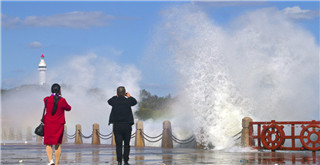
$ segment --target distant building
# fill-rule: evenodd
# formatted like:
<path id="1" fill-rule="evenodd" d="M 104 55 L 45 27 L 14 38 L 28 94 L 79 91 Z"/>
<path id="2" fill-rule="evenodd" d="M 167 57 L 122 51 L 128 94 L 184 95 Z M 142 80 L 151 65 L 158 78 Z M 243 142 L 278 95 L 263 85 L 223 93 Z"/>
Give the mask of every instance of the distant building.
<path id="1" fill-rule="evenodd" d="M 44 85 L 46 82 L 46 72 L 47 68 L 46 64 L 44 60 L 44 56 L 42 53 L 40 62 L 38 66 L 39 74 L 39 83 L 40 85 Z"/>

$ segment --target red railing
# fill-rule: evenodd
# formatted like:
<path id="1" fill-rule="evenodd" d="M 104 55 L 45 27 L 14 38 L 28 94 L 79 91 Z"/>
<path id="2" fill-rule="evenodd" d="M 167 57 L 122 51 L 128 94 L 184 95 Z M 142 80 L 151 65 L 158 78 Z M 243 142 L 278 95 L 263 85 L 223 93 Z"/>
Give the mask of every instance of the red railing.
<path id="1" fill-rule="evenodd" d="M 314 121 L 316 120 L 308 121 L 302 121 L 286 122 L 284 121 L 280 122 L 273 120 L 270 122 L 250 122 L 249 125 L 249 145 L 254 148 L 259 149 L 268 149 L 273 151 L 278 150 L 309 150 L 315 152 L 320 150 L 320 121 Z"/>

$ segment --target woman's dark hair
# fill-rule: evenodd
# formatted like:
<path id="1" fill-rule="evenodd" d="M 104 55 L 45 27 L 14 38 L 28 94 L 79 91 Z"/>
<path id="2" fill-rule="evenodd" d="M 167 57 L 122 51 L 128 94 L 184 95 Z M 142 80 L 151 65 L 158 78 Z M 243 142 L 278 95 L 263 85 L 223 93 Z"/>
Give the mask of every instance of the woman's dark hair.
<path id="1" fill-rule="evenodd" d="M 53 84 L 51 88 L 51 92 L 55 94 L 54 97 L 54 105 L 53 110 L 51 115 L 54 115 L 56 112 L 58 104 L 58 102 L 60 99 L 60 92 L 61 88 L 59 84 L 55 83 L 56 84 Z"/>

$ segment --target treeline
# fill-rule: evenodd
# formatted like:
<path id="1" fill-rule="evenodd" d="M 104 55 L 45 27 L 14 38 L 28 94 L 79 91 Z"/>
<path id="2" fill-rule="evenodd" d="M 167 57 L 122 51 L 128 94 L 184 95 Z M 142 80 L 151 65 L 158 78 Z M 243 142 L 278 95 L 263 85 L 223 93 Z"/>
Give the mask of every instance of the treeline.
<path id="1" fill-rule="evenodd" d="M 169 109 L 174 100 L 170 95 L 163 97 L 159 97 L 156 95 L 151 95 L 151 93 L 143 89 L 143 90 L 140 91 L 140 101 L 138 105 L 138 109 L 135 113 L 136 116 L 141 120 L 155 119 L 163 117 L 167 117 L 170 116 L 170 109 Z"/>

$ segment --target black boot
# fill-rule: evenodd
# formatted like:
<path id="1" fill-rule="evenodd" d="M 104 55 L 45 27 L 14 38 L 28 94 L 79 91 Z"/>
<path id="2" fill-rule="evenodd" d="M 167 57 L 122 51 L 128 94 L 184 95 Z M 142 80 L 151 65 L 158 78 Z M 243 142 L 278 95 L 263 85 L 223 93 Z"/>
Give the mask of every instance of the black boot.
<path id="1" fill-rule="evenodd" d="M 122 162 L 118 162 L 118 164 L 116 165 L 122 165 Z"/>
<path id="2" fill-rule="evenodd" d="M 125 160 L 124 165 L 130 165 L 127 160 L 126 162 Z"/>

